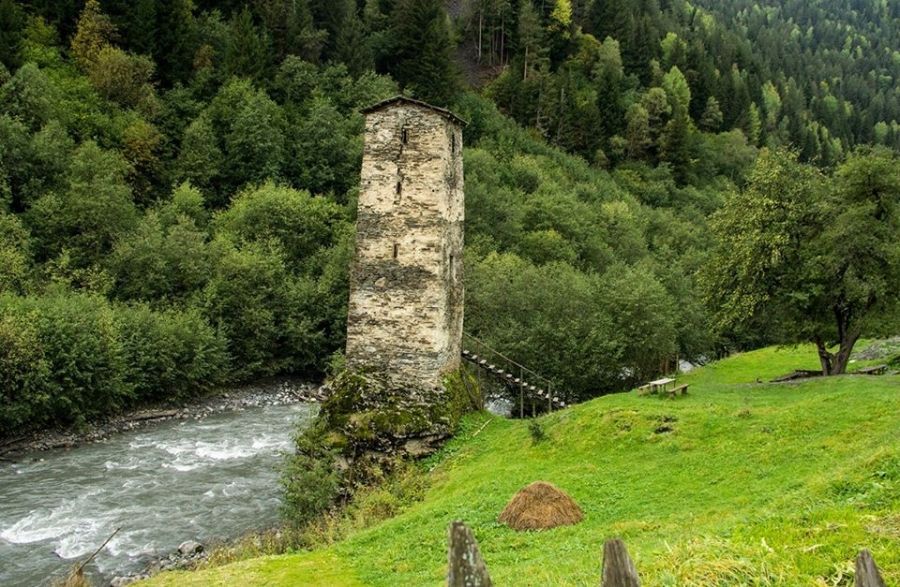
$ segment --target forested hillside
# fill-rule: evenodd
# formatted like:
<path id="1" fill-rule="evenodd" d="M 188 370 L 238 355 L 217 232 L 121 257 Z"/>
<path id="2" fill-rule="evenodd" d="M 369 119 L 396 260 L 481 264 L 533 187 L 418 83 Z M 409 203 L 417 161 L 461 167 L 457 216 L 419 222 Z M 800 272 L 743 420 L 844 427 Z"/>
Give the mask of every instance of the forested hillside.
<path id="1" fill-rule="evenodd" d="M 780 157 L 756 159 L 761 148 L 794 147 L 779 177 L 811 177 L 803 204 L 857 198 L 853 227 L 873 213 L 889 245 L 897 186 L 889 172 L 874 193 L 857 180 L 879 170 L 897 169 L 895 151 L 853 151 L 858 144 L 899 145 L 897 7 L 883 2 L 747 3 L 599 0 L 441 2 L 437 0 L 261 0 L 257 2 L 78 0 L 0 1 L 0 437 L 19 427 L 74 423 L 143 402 L 186 398 L 221 383 L 285 373 L 319 376 L 341 362 L 355 203 L 362 146 L 360 108 L 401 91 L 455 110 L 466 120 L 466 329 L 559 382 L 573 400 L 616 390 L 658 371 L 667 360 L 711 356 L 723 347 L 752 346 L 785 337 L 778 328 L 721 311 L 734 301 L 712 295 L 730 275 L 701 275 L 719 235 L 727 234 L 727 214 L 711 227 L 707 220 L 738 190 L 758 188 Z M 883 278 L 876 289 L 859 294 L 878 311 L 892 281 Z M 884 210 L 867 208 L 870 194 L 886 194 Z M 829 283 L 830 275 L 805 277 L 802 283 Z M 885 248 L 884 266 L 895 267 L 896 254 Z M 838 262 L 832 273 L 857 276 Z M 818 207 L 819 225 L 833 216 Z"/>

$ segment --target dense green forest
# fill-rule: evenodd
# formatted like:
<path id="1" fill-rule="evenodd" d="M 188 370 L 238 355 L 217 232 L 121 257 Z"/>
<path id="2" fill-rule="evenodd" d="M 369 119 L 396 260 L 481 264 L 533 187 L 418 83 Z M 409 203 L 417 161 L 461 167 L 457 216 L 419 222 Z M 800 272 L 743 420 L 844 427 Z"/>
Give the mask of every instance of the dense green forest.
<path id="1" fill-rule="evenodd" d="M 260 0 L 256 2 L 187 0 L 0 0 L 0 436 L 22 427 L 75 423 L 138 403 L 187 398 L 220 384 L 287 372 L 319 377 L 340 361 L 362 139 L 360 108 L 400 92 L 452 108 L 466 119 L 466 329 L 558 382 L 573 401 L 612 391 L 654 374 L 675 356 L 699 360 L 729 349 L 799 338 L 844 343 L 865 323 L 867 334 L 891 328 L 900 259 L 897 249 L 900 125 L 900 7 L 884 1 L 688 2 L 673 0 L 477 0 L 449 3 L 433 0 Z M 789 212 L 769 214 L 766 234 L 741 224 L 742 212 L 776 199 L 790 192 Z M 830 318 L 833 308 L 847 308 L 846 322 Z"/>

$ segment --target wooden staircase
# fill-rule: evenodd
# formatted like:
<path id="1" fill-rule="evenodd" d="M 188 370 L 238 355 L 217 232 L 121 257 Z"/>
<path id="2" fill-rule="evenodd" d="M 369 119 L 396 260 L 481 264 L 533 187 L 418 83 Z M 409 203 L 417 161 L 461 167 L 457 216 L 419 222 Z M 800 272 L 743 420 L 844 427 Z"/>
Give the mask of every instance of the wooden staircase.
<path id="1" fill-rule="evenodd" d="M 524 419 L 526 403 L 544 406 L 550 411 L 567 407 L 567 403 L 555 394 L 552 382 L 497 351 L 489 347 L 482 341 L 468 334 L 463 333 L 463 343 L 462 358 L 514 392 L 518 393 L 519 399 L 519 416 Z"/>

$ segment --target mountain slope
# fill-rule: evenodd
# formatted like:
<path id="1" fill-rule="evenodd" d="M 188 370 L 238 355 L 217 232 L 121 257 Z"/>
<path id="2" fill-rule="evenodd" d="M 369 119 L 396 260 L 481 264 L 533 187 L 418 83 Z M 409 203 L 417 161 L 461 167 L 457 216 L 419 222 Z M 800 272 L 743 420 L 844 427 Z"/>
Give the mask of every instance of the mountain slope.
<path id="1" fill-rule="evenodd" d="M 549 439 L 533 446 L 526 423 L 476 415 L 450 445 L 433 473 L 425 499 L 396 517 L 326 549 L 301 554 L 255 559 L 201 572 L 162 575 L 147 583 L 154 586 L 235 584 L 436 585 L 444 581 L 446 528 L 451 520 L 462 519 L 473 528 L 495 582 L 500 585 L 588 585 L 599 581 L 601 544 L 607 537 L 622 536 L 646 585 L 847 585 L 852 579 L 852 560 L 861 547 L 871 549 L 888 585 L 900 579 L 900 376 L 871 377 L 847 376 L 783 385 L 750 383 L 758 377 L 766 380 L 795 368 L 815 365 L 815 354 L 807 349 L 765 350 L 739 355 L 685 376 L 691 394 L 676 401 L 626 394 L 604 397 L 540 419 Z M 583 508 L 586 520 L 577 526 L 536 533 L 516 533 L 496 523 L 496 517 L 515 490 L 536 479 L 548 480 L 567 490 Z"/>

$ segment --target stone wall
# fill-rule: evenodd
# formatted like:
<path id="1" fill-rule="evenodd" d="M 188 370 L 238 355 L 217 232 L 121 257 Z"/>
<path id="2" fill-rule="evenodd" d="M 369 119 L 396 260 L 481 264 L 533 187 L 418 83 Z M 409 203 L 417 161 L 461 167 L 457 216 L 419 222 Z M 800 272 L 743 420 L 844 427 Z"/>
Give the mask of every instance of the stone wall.
<path id="1" fill-rule="evenodd" d="M 392 374 L 392 378 L 413 386 L 432 388 L 440 383 L 441 375 L 458 367 L 463 319 L 463 268 L 462 263 L 464 206 L 461 126 L 452 115 L 420 103 L 399 99 L 367 111 L 365 141 L 358 210 L 356 252 L 352 270 L 347 339 L 347 358 L 350 369 L 372 369 Z"/>

